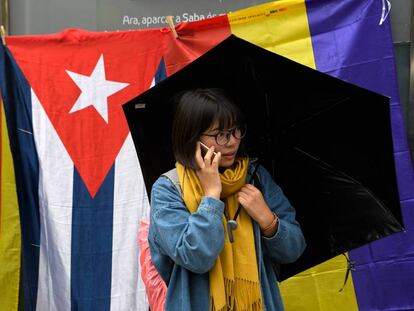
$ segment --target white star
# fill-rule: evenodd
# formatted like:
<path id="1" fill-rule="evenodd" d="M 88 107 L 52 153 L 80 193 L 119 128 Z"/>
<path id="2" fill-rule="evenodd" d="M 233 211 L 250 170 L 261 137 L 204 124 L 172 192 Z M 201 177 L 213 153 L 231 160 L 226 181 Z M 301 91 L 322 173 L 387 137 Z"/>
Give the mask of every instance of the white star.
<path id="1" fill-rule="evenodd" d="M 66 71 L 72 79 L 81 90 L 82 92 L 69 112 L 70 114 L 88 107 L 93 106 L 103 119 L 108 123 L 108 105 L 107 100 L 108 96 L 113 95 L 130 84 L 106 80 L 103 55 L 101 55 L 91 75 L 87 76 L 67 70 Z"/>

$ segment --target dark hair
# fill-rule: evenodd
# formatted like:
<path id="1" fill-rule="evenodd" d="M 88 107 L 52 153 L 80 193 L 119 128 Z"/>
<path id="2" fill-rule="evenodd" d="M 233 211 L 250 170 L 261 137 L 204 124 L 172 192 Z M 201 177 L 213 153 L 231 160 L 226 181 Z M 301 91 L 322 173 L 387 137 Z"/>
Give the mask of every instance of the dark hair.
<path id="1" fill-rule="evenodd" d="M 178 104 L 176 108 L 172 131 L 172 140 L 174 156 L 176 160 L 185 166 L 194 169 L 199 169 L 195 161 L 195 156 L 196 144 L 201 134 L 207 130 L 217 120 L 220 130 L 227 129 L 235 125 L 239 125 L 243 122 L 241 112 L 226 93 L 222 89 L 210 88 L 208 89 L 198 89 L 185 91 L 178 100 Z M 243 154 L 243 148 L 240 144 L 238 155 Z"/>

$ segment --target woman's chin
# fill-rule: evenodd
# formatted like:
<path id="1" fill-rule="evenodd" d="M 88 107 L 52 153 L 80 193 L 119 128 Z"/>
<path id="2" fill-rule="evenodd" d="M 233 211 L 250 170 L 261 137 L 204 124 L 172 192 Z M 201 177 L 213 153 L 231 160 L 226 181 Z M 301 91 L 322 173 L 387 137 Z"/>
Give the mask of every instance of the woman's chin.
<path id="1" fill-rule="evenodd" d="M 229 159 L 221 159 L 220 164 L 219 166 L 223 168 L 227 168 L 231 167 L 234 163 L 235 162 L 235 158 L 233 157 Z"/>

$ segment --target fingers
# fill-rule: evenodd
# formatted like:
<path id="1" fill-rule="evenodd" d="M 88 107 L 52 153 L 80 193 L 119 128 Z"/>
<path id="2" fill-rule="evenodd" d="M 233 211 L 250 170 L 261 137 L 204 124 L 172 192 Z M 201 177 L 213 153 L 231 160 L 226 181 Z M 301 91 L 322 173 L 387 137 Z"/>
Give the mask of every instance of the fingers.
<path id="1" fill-rule="evenodd" d="M 205 167 L 210 167 L 210 165 L 213 169 L 218 170 L 220 160 L 221 156 L 221 152 L 219 152 L 215 153 L 214 150 L 215 149 L 213 145 L 207 152 L 204 158 L 204 163 Z"/>
<path id="2" fill-rule="evenodd" d="M 237 195 L 238 200 L 240 204 L 244 206 L 248 206 L 255 203 L 263 201 L 263 197 L 259 189 L 258 189 L 254 186 L 250 184 L 245 184 L 240 190 Z"/>
<path id="3" fill-rule="evenodd" d="M 240 204 L 243 205 L 248 202 L 249 196 L 247 194 L 240 192 L 237 194 L 237 198 Z"/>
<path id="4" fill-rule="evenodd" d="M 210 148 L 206 147 L 207 151 L 203 158 L 201 148 L 205 148 L 199 143 L 197 143 L 196 155 L 197 163 L 199 168 L 196 173 L 200 181 L 202 187 L 206 196 L 210 196 L 219 199 L 222 188 L 219 172 L 219 163 L 221 155 L 219 151 L 216 155 L 214 151 L 214 145 Z"/>
<path id="5" fill-rule="evenodd" d="M 214 157 L 212 162 L 212 166 L 213 165 L 218 167 L 219 165 L 219 164 L 221 157 L 221 152 L 217 152 Z"/>
<path id="6" fill-rule="evenodd" d="M 247 195 L 253 195 L 261 192 L 260 191 L 260 190 L 253 185 L 251 184 L 246 184 L 240 189 L 240 193 L 245 193 Z"/>
<path id="7" fill-rule="evenodd" d="M 205 164 L 211 164 L 212 162 L 212 158 L 214 151 L 214 146 L 211 146 L 207 151 L 207 152 L 204 157 L 204 160 Z"/>
<path id="8" fill-rule="evenodd" d="M 204 148 L 199 141 L 196 144 L 196 152 L 195 154 L 196 162 L 200 168 L 204 168 L 204 167 L 213 165 L 218 167 L 220 159 L 221 159 L 221 153 L 219 152 L 214 152 L 215 148 L 215 146 L 211 146 L 211 147 L 207 149 L 207 151 L 204 156 L 203 158 L 202 153 L 202 148 Z"/>

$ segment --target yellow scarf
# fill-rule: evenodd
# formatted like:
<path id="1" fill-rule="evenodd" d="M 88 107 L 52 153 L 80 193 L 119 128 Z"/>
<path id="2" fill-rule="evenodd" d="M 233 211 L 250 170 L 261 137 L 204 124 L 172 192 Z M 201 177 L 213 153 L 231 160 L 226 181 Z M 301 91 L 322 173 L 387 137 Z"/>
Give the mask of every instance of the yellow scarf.
<path id="1" fill-rule="evenodd" d="M 242 208 L 237 219 L 238 227 L 233 232 L 234 242 L 230 243 L 228 236 L 225 216 L 223 214 L 223 225 L 225 232 L 225 243 L 223 249 L 209 273 L 210 287 L 210 310 L 218 311 L 231 310 L 243 311 L 246 310 L 263 310 L 262 301 L 256 256 L 253 227 L 251 218 Z M 238 159 L 233 168 L 226 169 L 220 176 L 222 183 L 222 191 L 221 198 L 225 199 L 226 213 L 232 220 L 236 212 L 238 205 L 236 194 L 245 183 L 247 173 L 248 159 Z M 197 209 L 204 193 L 195 171 L 184 167 L 184 166 L 177 162 L 176 166 L 183 197 L 186 206 L 191 213 L 194 213 Z"/>

